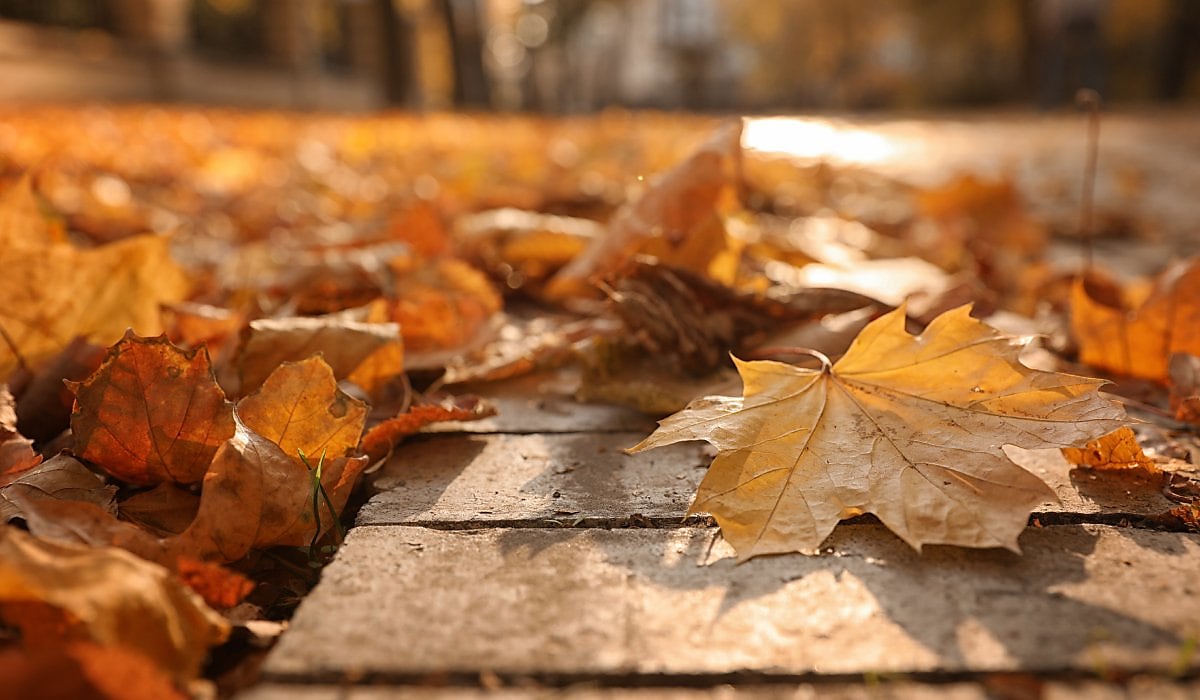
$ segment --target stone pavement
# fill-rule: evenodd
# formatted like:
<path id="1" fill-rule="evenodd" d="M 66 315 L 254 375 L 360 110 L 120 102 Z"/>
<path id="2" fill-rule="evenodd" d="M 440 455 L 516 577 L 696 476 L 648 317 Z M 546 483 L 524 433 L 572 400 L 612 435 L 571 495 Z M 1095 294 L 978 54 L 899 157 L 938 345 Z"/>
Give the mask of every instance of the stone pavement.
<path id="1" fill-rule="evenodd" d="M 818 557 L 774 556 L 736 565 L 707 517 L 682 518 L 710 457 L 702 444 L 683 444 L 630 457 L 622 453 L 654 424 L 621 409 L 576 404 L 553 396 L 540 399 L 503 398 L 497 419 L 409 442 L 374 478 L 375 495 L 364 505 L 347 541 L 266 661 L 260 685 L 242 694 L 247 700 L 418 697 L 710 698 L 842 697 L 849 698 L 1199 698 L 1200 535 L 1150 530 L 1143 518 L 1171 506 L 1152 483 L 1072 471 L 1057 455 L 1018 455 L 1059 492 L 1061 503 L 1040 506 L 1021 542 L 1023 553 L 932 546 L 917 554 L 868 517 L 840 526 Z"/>

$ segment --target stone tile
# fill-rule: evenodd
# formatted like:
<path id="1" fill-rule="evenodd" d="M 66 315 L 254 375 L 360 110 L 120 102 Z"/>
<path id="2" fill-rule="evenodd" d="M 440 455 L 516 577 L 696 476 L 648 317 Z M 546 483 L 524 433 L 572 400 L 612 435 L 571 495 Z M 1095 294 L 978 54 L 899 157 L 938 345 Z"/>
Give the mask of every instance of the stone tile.
<path id="1" fill-rule="evenodd" d="M 497 415 L 479 421 L 439 423 L 429 427 L 425 432 L 440 433 L 456 432 L 477 433 L 539 433 L 641 431 L 647 434 L 657 426 L 654 418 L 628 407 L 597 403 L 577 402 L 564 388 L 563 383 L 543 374 L 535 374 L 499 382 L 459 387 L 456 391 L 475 394 L 491 402 L 497 408 Z"/>
<path id="2" fill-rule="evenodd" d="M 681 444 L 626 456 L 622 450 L 639 442 L 646 432 L 463 436 L 428 436 L 405 444 L 373 478 L 373 488 L 380 492 L 366 503 L 358 516 L 358 524 L 419 524 L 444 523 L 511 524 L 520 523 L 567 524 L 640 515 L 665 521 L 682 519 L 711 460 L 712 450 L 700 442 Z M 1068 513 L 1077 515 L 1142 516 L 1162 513 L 1175 504 L 1164 497 L 1158 484 L 1136 475 L 1072 469 L 1057 451 L 1018 451 L 1022 465 L 1052 485 L 1062 502 L 1044 504 L 1036 510 L 1040 514 Z"/>
<path id="3" fill-rule="evenodd" d="M 372 477 L 372 488 L 381 491 L 362 506 L 357 524 L 470 523 L 496 524 L 539 521 L 545 524 L 573 524 L 582 519 L 616 519 L 635 515 L 680 521 L 690 504 L 696 488 L 711 459 L 702 443 L 681 444 L 636 455 L 625 455 L 622 450 L 639 442 L 644 433 L 580 433 L 564 434 L 464 436 L 429 436 L 404 445 L 386 466 Z"/>
<path id="4" fill-rule="evenodd" d="M 1021 675 L 1015 677 L 995 676 L 978 681 L 944 683 L 875 679 L 859 683 L 839 682 L 801 683 L 683 688 L 594 687 L 584 683 L 562 688 L 530 686 L 487 689 L 472 687 L 386 686 L 350 686 L 282 684 L 269 683 L 254 688 L 238 696 L 238 700 L 381 700 L 400 697 L 422 700 L 656 700 L 992 700 L 996 698 L 1039 698 L 1043 700 L 1128 700 L 1135 698 L 1162 700 L 1188 700 L 1200 696 L 1200 682 L 1171 680 L 1167 678 L 1137 677 L 1126 683 L 1111 683 L 1095 680 L 1068 681 L 1042 680 L 1037 677 Z"/>
<path id="5" fill-rule="evenodd" d="M 524 675 L 570 679 L 647 674 L 681 679 L 714 678 L 741 672 L 802 681 L 804 674 L 873 674 L 1012 671 L 1104 673 L 1126 670 L 1165 672 L 1174 669 L 1200 629 L 1200 536 L 1093 525 L 1030 528 L 1022 537 L 1023 556 L 1004 551 L 930 547 L 919 555 L 875 524 L 840 526 L 821 556 L 765 557 L 736 566 L 713 529 L 493 529 L 450 532 L 418 527 L 356 527 L 264 665 L 266 680 L 327 682 L 342 678 L 403 681 L 434 673 Z"/>

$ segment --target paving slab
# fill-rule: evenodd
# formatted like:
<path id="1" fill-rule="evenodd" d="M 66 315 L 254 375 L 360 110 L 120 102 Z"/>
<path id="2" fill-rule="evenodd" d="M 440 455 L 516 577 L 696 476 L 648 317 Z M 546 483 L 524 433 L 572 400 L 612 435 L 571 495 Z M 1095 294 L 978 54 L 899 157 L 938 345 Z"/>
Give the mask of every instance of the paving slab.
<path id="1" fill-rule="evenodd" d="M 704 688 L 600 688 L 584 685 L 562 688 L 530 687 L 486 689 L 479 688 L 395 687 L 270 684 L 262 685 L 238 696 L 239 700 L 379 700 L 400 696 L 425 700 L 515 700 L 519 698 L 534 700 L 824 700 L 992 700 L 998 698 L 1037 698 L 1041 700 L 1128 700 L 1134 697 L 1161 700 L 1187 700 L 1200 696 L 1200 683 L 1159 678 L 1135 678 L 1125 683 L 1108 683 L 1100 681 L 1046 681 L 1029 676 L 1007 677 L 1000 676 L 973 682 L 921 683 L 901 680 L 871 679 L 856 683 L 841 682 L 752 685 L 744 686 L 721 685 Z"/>
<path id="2" fill-rule="evenodd" d="M 1006 672 L 1085 673 L 1196 671 L 1197 659 L 1190 653 L 1200 630 L 1200 536 L 1095 525 L 1029 528 L 1020 539 L 1024 553 L 928 546 L 920 555 L 876 524 L 840 526 L 820 556 L 765 556 L 737 566 L 712 528 L 613 529 L 502 529 L 448 531 L 400 526 L 355 528 L 264 664 L 264 679 L 273 682 L 331 682 L 344 679 L 402 682 L 438 674 L 474 678 L 481 672 L 564 681 L 602 678 L 706 681 L 752 677 L 802 681 L 813 675 Z"/>
<path id="3" fill-rule="evenodd" d="M 621 451 L 643 439 L 645 432 L 462 436 L 429 436 L 409 442 L 372 478 L 372 488 L 378 492 L 360 509 L 357 524 L 423 524 L 439 526 L 561 524 L 590 525 L 605 521 L 641 516 L 657 522 L 679 522 L 684 516 L 714 453 L 704 442 L 683 443 L 630 456 Z M 1110 521 L 1161 514 L 1175 504 L 1163 495 L 1159 482 L 1140 474 L 1073 469 L 1057 450 L 1014 451 L 1024 466 L 1052 486 L 1061 500 L 1038 506 L 1035 517 L 1051 520 L 1053 515 L 1104 516 Z"/>

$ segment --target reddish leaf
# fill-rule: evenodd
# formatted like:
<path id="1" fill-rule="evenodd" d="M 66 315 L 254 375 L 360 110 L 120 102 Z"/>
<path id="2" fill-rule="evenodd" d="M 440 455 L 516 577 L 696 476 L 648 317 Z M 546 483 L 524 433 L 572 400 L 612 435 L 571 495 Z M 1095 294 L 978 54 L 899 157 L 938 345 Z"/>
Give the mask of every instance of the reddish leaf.
<path id="1" fill-rule="evenodd" d="M 109 474 L 134 484 L 154 484 L 163 482 L 194 483 L 201 480 L 218 447 L 234 433 L 233 409 L 213 377 L 207 353 L 201 349 L 184 351 L 163 338 L 142 338 L 130 333 L 112 348 L 102 367 L 84 382 L 71 385 L 77 396 L 71 420 L 78 455 L 102 467 Z"/>
<path id="2" fill-rule="evenodd" d="M 361 449 L 369 458 L 371 464 L 386 457 L 396 444 L 404 438 L 417 432 L 429 424 L 448 421 L 464 421 L 477 420 L 494 415 L 496 409 L 474 397 L 458 397 L 450 401 L 439 404 L 429 404 L 412 406 L 408 411 L 374 426 L 367 431 L 362 440 Z"/>
<path id="3" fill-rule="evenodd" d="M 225 609 L 231 608 L 240 603 L 255 587 L 254 582 L 239 573 L 218 565 L 193 559 L 188 557 L 179 557 L 176 562 L 176 572 L 181 581 L 203 598 L 206 603 L 214 608 Z"/>
<path id="4" fill-rule="evenodd" d="M 26 700 L 60 700 L 64 698 L 95 698 L 99 700 L 185 700 L 188 696 L 179 690 L 164 673 L 143 655 L 120 646 L 107 646 L 86 642 L 73 642 L 61 648 L 25 649 L 10 648 L 0 652 L 0 678 L 4 678 L 4 693 L 10 697 Z"/>

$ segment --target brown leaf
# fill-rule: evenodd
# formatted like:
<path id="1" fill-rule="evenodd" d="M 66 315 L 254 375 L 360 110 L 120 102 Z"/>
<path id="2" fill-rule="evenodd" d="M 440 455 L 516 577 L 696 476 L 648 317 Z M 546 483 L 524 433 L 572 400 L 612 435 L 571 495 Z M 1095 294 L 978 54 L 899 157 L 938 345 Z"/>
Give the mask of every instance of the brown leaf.
<path id="1" fill-rule="evenodd" d="M 495 415 L 495 409 L 490 405 L 481 401 L 475 397 L 466 396 L 453 398 L 438 404 L 425 404 L 412 406 L 409 410 L 374 426 L 367 431 L 362 440 L 361 449 L 368 457 L 370 463 L 374 463 L 386 457 L 390 452 L 403 438 L 416 433 L 426 426 L 436 422 L 477 420 Z"/>
<path id="2" fill-rule="evenodd" d="M 241 377 L 240 393 L 245 394 L 258 388 L 282 362 L 302 360 L 320 352 L 336 378 L 350 380 L 372 395 L 404 373 L 404 349 L 399 326 L 394 323 L 364 323 L 337 317 L 295 317 L 280 319 L 264 319 L 251 322 L 242 342 L 236 361 Z"/>
<path id="3" fill-rule="evenodd" d="M 5 476 L 25 471 L 42 462 L 42 457 L 32 449 L 33 441 L 21 435 L 17 427 L 16 403 L 7 386 L 0 383 L 0 484 Z"/>
<path id="4" fill-rule="evenodd" d="M 21 392 L 16 404 L 16 411 L 21 432 L 38 443 L 47 443 L 68 429 L 75 396 L 66 382 L 80 382 L 99 368 L 107 354 L 106 348 L 88 342 L 81 338 L 75 338 L 41 368 Z"/>
<path id="5" fill-rule="evenodd" d="M 1200 354 L 1200 258 L 1194 258 L 1170 267 L 1157 278 L 1145 298 L 1126 292 L 1123 299 L 1110 299 L 1088 278 L 1077 279 L 1071 295 L 1071 330 L 1079 346 L 1079 359 L 1086 364 L 1123 375 L 1163 382 L 1167 381 L 1169 356 L 1174 353 Z"/>
<path id="6" fill-rule="evenodd" d="M 0 265 L 6 272 L 0 279 L 0 297 L 6 300 L 0 321 L 21 356 L 32 366 L 38 366 L 80 336 L 103 346 L 115 342 L 130 328 L 147 335 L 161 332 L 159 304 L 179 301 L 186 295 L 189 285 L 182 270 L 171 260 L 166 237 L 136 236 L 94 249 L 80 250 L 63 243 L 36 249 L 0 249 Z M 0 344 L 0 376 L 6 376 L 18 363 L 8 344 Z"/>
<path id="7" fill-rule="evenodd" d="M 146 485 L 167 482 L 186 484 L 201 481 L 218 447 L 234 433 L 233 410 L 213 376 L 206 350 L 182 350 L 164 338 L 142 338 L 130 333 L 112 348 L 102 367 L 82 383 L 71 385 L 76 394 L 76 405 L 71 418 L 77 455 L 100 466 L 108 473 L 127 482 Z"/>
<path id="8" fill-rule="evenodd" d="M 1175 353 L 1170 357 L 1169 364 L 1170 394 L 1170 404 L 1177 420 L 1200 425 L 1200 356 L 1184 353 Z"/>
<path id="9" fill-rule="evenodd" d="M 99 645 L 124 647 L 142 654 L 170 676 L 177 684 L 196 678 L 210 647 L 223 641 L 229 633 L 229 623 L 206 606 L 166 569 L 115 548 L 92 549 L 37 540 L 11 527 L 0 528 L 0 599 L 7 613 L 10 605 L 45 604 L 67 613 L 76 631 Z M 24 630 L 38 633 L 46 630 Z"/>
<path id="10" fill-rule="evenodd" d="M 86 501 L 109 512 L 113 512 L 116 487 L 105 485 L 103 479 L 89 470 L 78 461 L 65 455 L 58 455 L 27 471 L 0 479 L 0 523 L 6 523 L 16 517 L 22 517 L 24 512 L 20 503 L 32 499 L 53 499 L 67 501 Z"/>
<path id="11" fill-rule="evenodd" d="M 309 544 L 317 532 L 318 525 L 312 509 L 313 491 L 309 472 L 299 460 L 284 453 L 279 446 L 239 424 L 236 433 L 218 451 L 204 480 L 199 510 L 195 520 L 171 546 L 175 554 L 209 561 L 230 562 L 243 558 L 251 549 L 280 545 L 300 546 Z M 323 467 L 321 481 L 339 515 L 367 461 L 366 457 L 352 458 L 326 459 Z M 323 502 L 319 513 L 321 534 L 331 528 L 332 520 Z"/>
<path id="12" fill-rule="evenodd" d="M 668 356 L 692 376 L 704 376 L 728 364 L 728 354 L 752 347 L 769 331 L 778 329 L 782 322 L 816 318 L 825 315 L 874 305 L 874 301 L 855 292 L 832 289 L 808 289 L 780 298 L 738 293 L 689 271 L 664 265 L 636 263 L 616 282 L 610 296 L 614 308 L 640 346 L 653 356 Z"/>
<path id="13" fill-rule="evenodd" d="M 866 326 L 841 360 L 816 371 L 772 361 L 738 362 L 744 385 L 744 397 L 709 396 L 661 422 L 657 431 L 632 449 L 637 451 L 686 440 L 705 440 L 717 446 L 719 452 L 689 511 L 713 513 L 739 558 L 790 551 L 814 552 L 840 520 L 870 512 L 915 549 L 931 543 L 1016 549 L 1031 509 L 1055 495 L 1042 481 L 1010 462 L 1001 449 L 1004 444 L 1035 448 L 1075 444 L 1122 425 L 1124 409 L 1096 393 L 1103 381 L 1030 369 L 1018 363 L 1018 342 L 971 318 L 966 306 L 937 317 L 919 337 L 906 333 L 904 309 L 895 310 Z"/>
<path id="14" fill-rule="evenodd" d="M 1148 457 L 1143 452 L 1132 429 L 1124 426 L 1112 432 L 1090 441 L 1082 448 L 1063 448 L 1062 452 L 1067 461 L 1077 466 L 1100 470 L 1117 470 L 1140 469 L 1151 475 L 1161 474 L 1162 470 Z"/>
<path id="15" fill-rule="evenodd" d="M 638 252 L 653 256 L 664 263 L 686 268 L 723 282 L 732 282 L 733 262 L 722 257 L 734 247 L 724 228 L 723 218 L 736 207 L 740 165 L 742 121 L 738 120 L 726 124 L 719 129 L 686 160 L 653 179 L 639 199 L 622 207 L 612 218 L 607 234 L 593 241 L 586 250 L 557 273 L 546 287 L 546 297 L 556 300 L 591 295 L 591 279 L 607 277 Z"/>
<path id="16" fill-rule="evenodd" d="M 515 319 L 505 316 L 498 324 L 494 337 L 480 347 L 468 353 L 456 353 L 445 364 L 445 372 L 440 380 L 445 385 L 469 382 L 494 381 L 520 376 L 540 369 L 563 364 L 574 355 L 573 345 L 586 338 L 616 331 L 620 327 L 605 319 L 575 319 L 551 316 L 543 313 L 533 318 Z"/>
<path id="17" fill-rule="evenodd" d="M 194 519 L 199 507 L 199 495 L 191 491 L 170 483 L 163 483 L 149 490 L 135 494 L 121 501 L 118 505 L 118 511 L 123 518 L 159 536 L 177 535 L 185 530 Z"/>
<path id="18" fill-rule="evenodd" d="M 522 289 L 531 284 L 537 286 L 583 252 L 589 243 L 602 237 L 606 231 L 601 224 L 593 220 L 512 209 L 498 209 L 460 216 L 456 221 L 456 239 L 460 253 L 498 278 L 510 289 Z"/>
<path id="19" fill-rule="evenodd" d="M 90 502 L 47 499 L 17 499 L 17 505 L 21 508 L 30 532 L 40 539 L 70 545 L 84 545 L 94 547 L 117 547 L 144 559 L 170 568 L 175 563 L 168 554 L 164 542 L 142 529 L 130 523 L 119 520 L 109 510 Z"/>
<path id="20" fill-rule="evenodd" d="M 279 446 L 286 455 L 295 456 L 299 450 L 315 459 L 324 454 L 329 458 L 344 457 L 357 447 L 365 422 L 367 407 L 364 403 L 347 395 L 339 389 L 332 370 L 319 354 L 298 362 L 285 362 L 271 374 L 257 392 L 240 400 L 237 405 L 238 415 L 246 427 Z"/>

